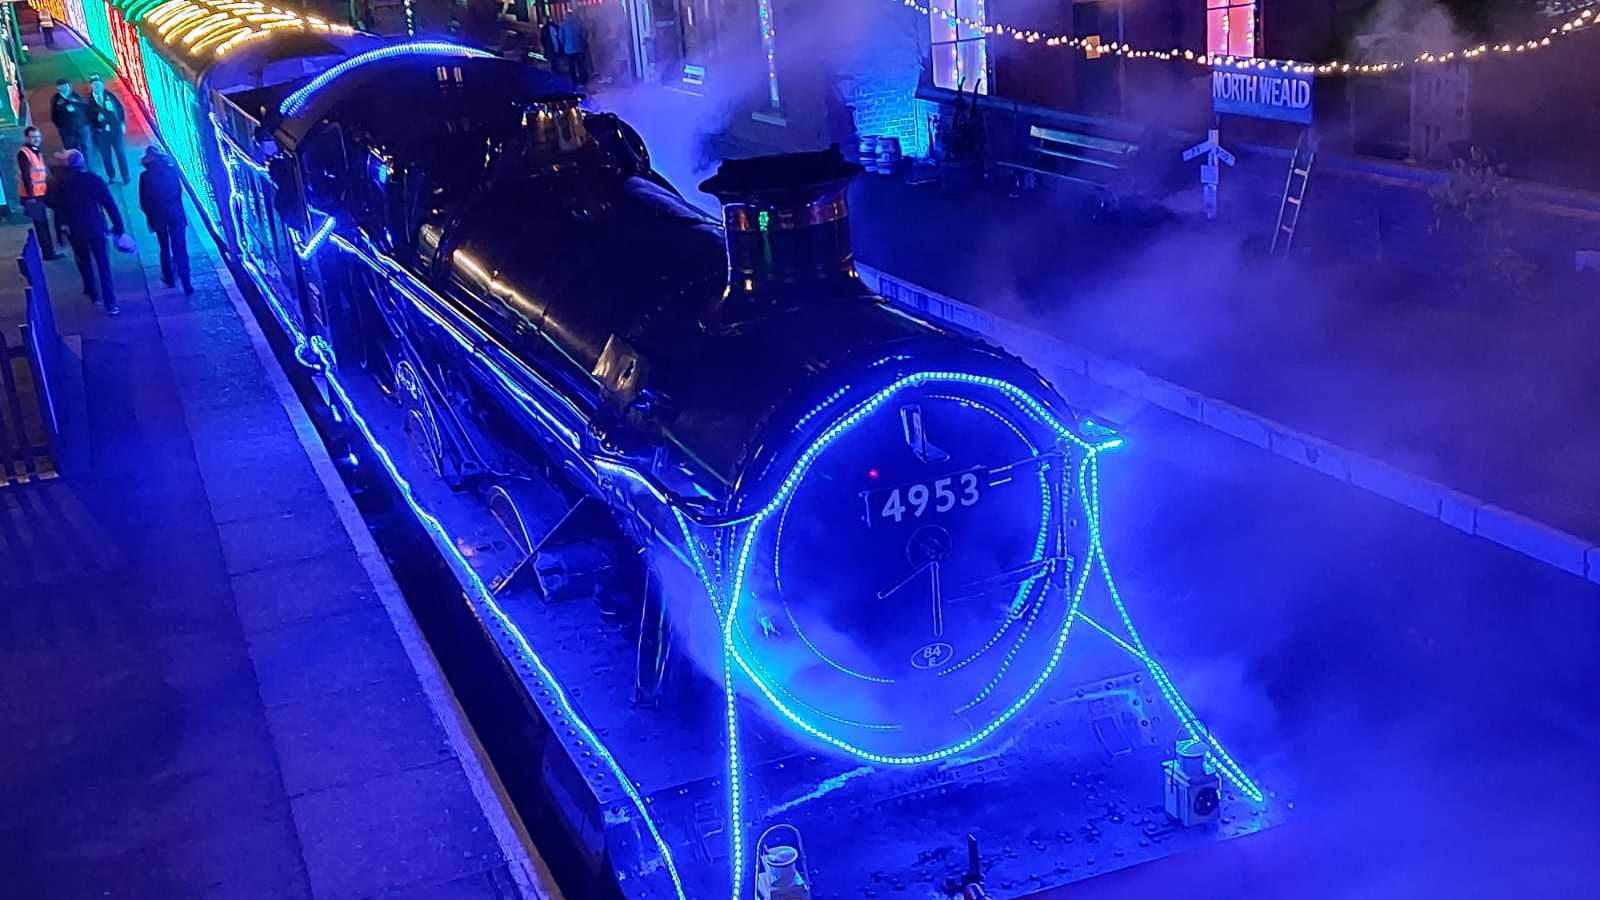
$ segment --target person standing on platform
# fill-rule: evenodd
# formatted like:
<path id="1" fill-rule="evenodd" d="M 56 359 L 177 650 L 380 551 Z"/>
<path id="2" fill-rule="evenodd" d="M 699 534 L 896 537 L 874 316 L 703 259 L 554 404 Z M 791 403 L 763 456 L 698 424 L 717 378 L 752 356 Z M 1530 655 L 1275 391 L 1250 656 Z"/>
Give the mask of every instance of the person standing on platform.
<path id="1" fill-rule="evenodd" d="M 51 49 L 55 48 L 54 35 L 55 23 L 50 13 L 42 8 L 38 8 L 38 22 L 45 48 Z"/>
<path id="2" fill-rule="evenodd" d="M 157 237 L 162 278 L 165 286 L 174 287 L 174 275 L 181 284 L 185 294 L 193 294 L 186 240 L 182 185 L 176 167 L 168 156 L 153 143 L 147 149 L 143 159 L 144 171 L 141 175 L 139 190 L 141 208 L 151 229 Z"/>
<path id="3" fill-rule="evenodd" d="M 569 12 L 561 22 L 559 30 L 561 50 L 573 82 L 581 87 L 587 83 L 588 77 L 587 42 L 583 24 L 578 16 Z"/>
<path id="4" fill-rule="evenodd" d="M 559 27 L 555 20 L 547 18 L 540 26 L 539 35 L 541 50 L 552 72 L 559 71 L 560 44 Z"/>
<path id="5" fill-rule="evenodd" d="M 123 104 L 114 94 L 106 90 L 102 77 L 97 73 L 90 78 L 91 94 L 91 113 L 95 147 L 99 153 L 107 182 L 119 179 L 122 184 L 130 183 L 124 140 L 126 125 L 126 116 Z"/>
<path id="6" fill-rule="evenodd" d="M 58 132 L 61 143 L 67 149 L 88 152 L 90 148 L 89 126 L 91 110 L 88 103 L 72 89 L 71 84 L 64 78 L 56 81 L 57 94 L 51 100 L 51 119 Z"/>
<path id="7" fill-rule="evenodd" d="M 125 241 L 123 220 L 105 181 L 87 170 L 84 152 L 74 149 L 63 152 L 63 170 L 49 189 L 48 203 L 56 213 L 58 226 L 66 229 L 76 263 L 83 280 L 85 293 L 94 302 L 103 303 L 109 315 L 117 315 L 120 311 L 115 295 L 109 255 L 107 220 L 111 223 L 109 231 L 118 241 L 119 246 Z"/>
<path id="8" fill-rule="evenodd" d="M 32 222 L 43 258 L 47 260 L 59 259 L 61 255 L 55 249 L 47 206 L 49 172 L 42 151 L 42 133 L 37 127 L 29 126 L 24 131 L 24 144 L 17 154 L 18 176 L 18 194 L 24 212 Z"/>

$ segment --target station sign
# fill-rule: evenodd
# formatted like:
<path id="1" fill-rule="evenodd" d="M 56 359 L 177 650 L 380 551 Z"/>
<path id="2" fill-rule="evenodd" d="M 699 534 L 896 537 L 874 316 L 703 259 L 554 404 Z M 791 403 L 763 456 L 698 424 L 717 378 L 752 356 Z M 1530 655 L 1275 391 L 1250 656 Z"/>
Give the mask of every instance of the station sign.
<path id="1" fill-rule="evenodd" d="M 1273 69 L 1230 70 L 1218 68 L 1211 73 L 1214 112 L 1309 125 L 1313 122 L 1312 79 L 1311 73 L 1299 73 Z"/>

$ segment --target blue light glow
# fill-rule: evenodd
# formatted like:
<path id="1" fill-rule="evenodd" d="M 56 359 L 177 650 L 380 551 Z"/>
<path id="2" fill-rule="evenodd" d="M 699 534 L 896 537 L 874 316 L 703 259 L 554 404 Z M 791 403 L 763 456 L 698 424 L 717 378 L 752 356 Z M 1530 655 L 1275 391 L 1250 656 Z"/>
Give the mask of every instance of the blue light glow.
<path id="1" fill-rule="evenodd" d="M 437 56 L 463 58 L 495 58 L 493 54 L 473 48 L 444 41 L 429 40 L 425 41 L 412 41 L 391 45 L 354 56 L 328 69 L 288 96 L 280 106 L 280 114 L 285 117 L 292 117 L 301 113 L 315 94 L 349 72 L 372 63 L 403 56 Z"/>

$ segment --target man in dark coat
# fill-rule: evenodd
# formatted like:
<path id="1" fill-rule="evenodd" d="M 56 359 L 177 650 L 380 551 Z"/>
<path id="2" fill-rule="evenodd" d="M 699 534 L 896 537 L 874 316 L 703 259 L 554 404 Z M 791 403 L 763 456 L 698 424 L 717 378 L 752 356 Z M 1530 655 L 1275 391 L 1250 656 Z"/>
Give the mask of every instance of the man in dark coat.
<path id="1" fill-rule="evenodd" d="M 126 114 L 122 101 L 106 89 L 101 76 L 97 74 L 90 77 L 91 94 L 90 99 L 94 145 L 100 156 L 107 181 L 119 180 L 125 185 L 130 182 L 124 139 L 126 127 Z"/>
<path id="2" fill-rule="evenodd" d="M 51 119 L 57 130 L 62 144 L 67 150 L 75 149 L 87 152 L 90 148 L 89 126 L 91 110 L 88 103 L 73 90 L 69 82 L 63 78 L 56 81 L 57 91 L 51 102 Z"/>
<path id="3" fill-rule="evenodd" d="M 186 242 L 182 184 L 176 166 L 156 144 L 148 147 L 143 159 L 144 171 L 141 176 L 139 190 L 141 208 L 151 229 L 157 236 L 162 277 L 165 286 L 173 287 L 175 274 L 186 294 L 193 294 Z"/>
<path id="4" fill-rule="evenodd" d="M 109 259 L 107 219 L 110 234 L 120 239 L 124 233 L 123 220 L 104 180 L 87 170 L 85 157 L 81 151 L 74 149 L 63 153 L 63 167 L 49 189 L 46 201 L 55 212 L 58 227 L 66 229 L 75 260 L 83 280 L 85 293 L 94 302 L 103 302 L 108 313 L 115 316 L 119 313 Z"/>

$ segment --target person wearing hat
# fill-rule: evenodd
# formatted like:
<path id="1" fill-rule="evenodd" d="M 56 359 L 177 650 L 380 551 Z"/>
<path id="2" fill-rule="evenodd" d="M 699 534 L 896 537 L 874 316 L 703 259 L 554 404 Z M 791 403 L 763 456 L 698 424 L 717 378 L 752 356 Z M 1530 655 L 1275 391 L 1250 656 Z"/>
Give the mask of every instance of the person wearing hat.
<path id="1" fill-rule="evenodd" d="M 124 139 L 126 127 L 126 114 L 122 101 L 106 89 L 102 78 L 98 73 L 90 76 L 91 95 L 90 100 L 94 145 L 99 154 L 107 181 L 119 180 L 125 185 L 130 182 Z"/>
<path id="2" fill-rule="evenodd" d="M 174 275 L 181 284 L 185 294 L 193 294 L 186 240 L 182 185 L 177 168 L 160 147 L 151 143 L 143 158 L 144 171 L 141 175 L 139 189 L 140 205 L 150 227 L 157 237 L 162 278 L 165 286 L 174 287 Z"/>
<path id="3" fill-rule="evenodd" d="M 107 219 L 110 223 L 109 233 L 116 237 L 119 249 L 127 245 L 122 217 L 104 180 L 88 170 L 83 152 L 72 148 L 62 153 L 62 169 L 49 191 L 47 202 L 55 212 L 58 226 L 66 229 L 76 263 L 83 280 L 85 293 L 94 302 L 102 302 L 110 315 L 117 315 L 120 311 L 116 298 L 109 259 Z"/>
<path id="4" fill-rule="evenodd" d="M 24 129 L 24 143 L 17 153 L 18 176 L 17 185 L 18 195 L 25 214 L 31 220 L 43 258 L 47 260 L 59 259 L 61 255 L 55 249 L 52 230 L 49 221 L 47 201 L 50 172 L 47 167 L 42 149 L 42 134 L 37 127 L 30 125 Z"/>
<path id="5" fill-rule="evenodd" d="M 61 143 L 66 148 L 87 151 L 90 145 L 89 129 L 90 105 L 72 89 L 70 82 L 63 78 L 56 81 L 56 93 L 51 100 L 51 121 L 57 129 Z"/>

